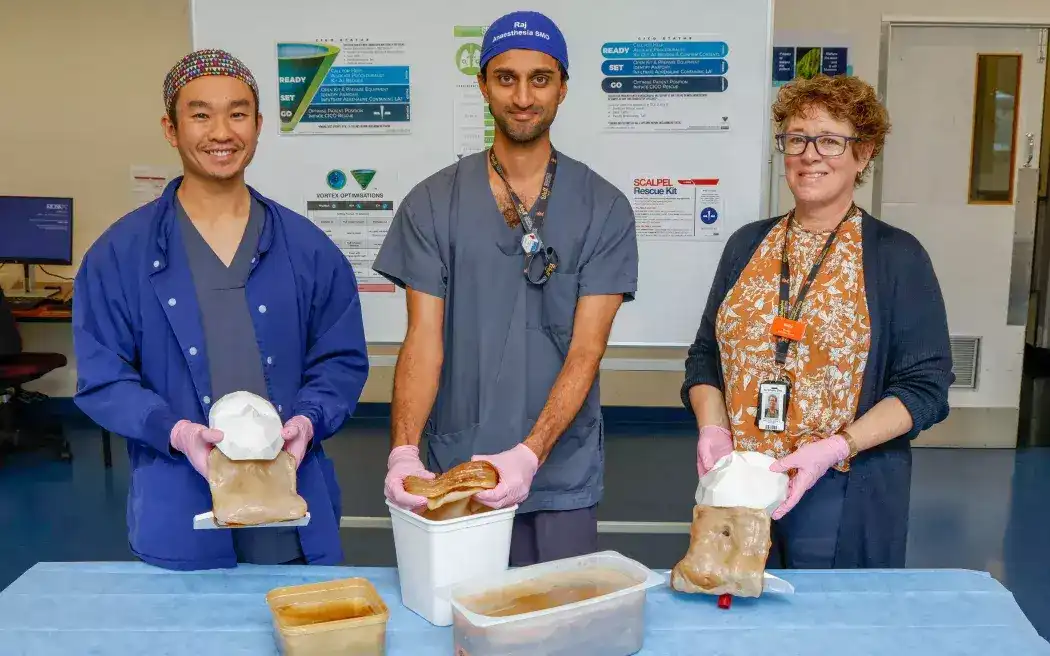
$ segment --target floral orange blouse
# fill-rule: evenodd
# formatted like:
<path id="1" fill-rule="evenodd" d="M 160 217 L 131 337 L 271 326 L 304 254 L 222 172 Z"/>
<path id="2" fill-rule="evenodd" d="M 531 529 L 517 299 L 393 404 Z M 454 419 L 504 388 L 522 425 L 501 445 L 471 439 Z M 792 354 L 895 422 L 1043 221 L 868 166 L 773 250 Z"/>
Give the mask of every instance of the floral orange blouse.
<path id="1" fill-rule="evenodd" d="M 780 221 L 765 237 L 718 310 L 715 330 L 725 382 L 725 399 L 736 449 L 763 452 L 779 459 L 803 445 L 834 434 L 855 419 L 870 344 L 871 330 L 862 265 L 861 213 L 857 211 L 842 226 L 805 300 L 798 320 L 807 325 L 803 340 L 791 345 L 782 374 L 774 359 L 776 339 L 770 332 L 778 303 L 781 254 L 787 228 L 787 218 Z M 759 431 L 756 422 L 759 383 L 778 379 L 783 375 L 792 383 L 785 433 Z M 793 222 L 788 247 L 792 307 L 802 284 L 830 234 L 806 232 Z"/>

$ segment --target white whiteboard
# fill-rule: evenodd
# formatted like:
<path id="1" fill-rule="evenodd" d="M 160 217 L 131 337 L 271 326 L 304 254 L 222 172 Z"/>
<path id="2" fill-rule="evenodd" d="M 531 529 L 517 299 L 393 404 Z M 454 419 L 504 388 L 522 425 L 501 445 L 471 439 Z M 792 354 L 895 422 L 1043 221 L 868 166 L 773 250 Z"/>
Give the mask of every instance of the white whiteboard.
<path id="1" fill-rule="evenodd" d="M 658 2 L 607 0 L 600 2 L 536 0 L 526 7 L 547 14 L 560 26 L 569 47 L 569 92 L 551 131 L 554 147 L 590 166 L 633 199 L 635 178 L 718 179 L 720 235 L 710 240 L 670 237 L 657 239 L 639 234 L 639 277 L 637 298 L 621 309 L 611 334 L 612 345 L 683 346 L 693 341 L 725 238 L 741 225 L 763 217 L 768 194 L 773 0 L 662 0 Z M 230 51 L 252 69 L 259 83 L 264 126 L 257 154 L 247 173 L 248 182 L 264 194 L 297 211 L 306 213 L 305 198 L 323 187 L 327 171 L 373 169 L 384 193 L 399 201 L 415 184 L 456 160 L 456 85 L 466 77 L 456 68 L 454 26 L 487 25 L 501 14 L 524 8 L 507 0 L 403 0 L 371 3 L 342 0 L 192 0 L 193 48 L 218 47 Z M 404 41 L 410 72 L 411 117 L 408 134 L 281 135 L 280 131 L 276 43 L 357 38 Z M 608 94 L 603 89 L 603 44 L 643 40 L 677 40 L 681 38 L 726 43 L 727 89 L 690 102 L 689 119 L 704 122 L 709 114 L 728 114 L 729 131 L 611 132 L 606 130 Z M 401 342 L 406 323 L 403 293 L 361 292 L 367 339 L 372 343 Z"/>

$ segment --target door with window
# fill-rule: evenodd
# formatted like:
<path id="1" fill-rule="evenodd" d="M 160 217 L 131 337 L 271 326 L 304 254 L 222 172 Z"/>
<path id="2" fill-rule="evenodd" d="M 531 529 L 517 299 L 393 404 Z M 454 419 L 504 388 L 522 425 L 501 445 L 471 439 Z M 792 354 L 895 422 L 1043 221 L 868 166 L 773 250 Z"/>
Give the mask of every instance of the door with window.
<path id="1" fill-rule="evenodd" d="M 959 381 L 952 395 L 953 406 L 1017 408 L 1028 307 L 1040 157 L 1039 152 L 1046 65 L 1046 29 L 1038 27 L 895 25 L 889 31 L 884 93 L 893 126 L 880 167 L 881 191 L 876 191 L 876 208 L 883 219 L 914 234 L 931 255 L 945 298 Z M 1004 426 L 1006 440 L 1012 440 L 1013 431 Z"/>

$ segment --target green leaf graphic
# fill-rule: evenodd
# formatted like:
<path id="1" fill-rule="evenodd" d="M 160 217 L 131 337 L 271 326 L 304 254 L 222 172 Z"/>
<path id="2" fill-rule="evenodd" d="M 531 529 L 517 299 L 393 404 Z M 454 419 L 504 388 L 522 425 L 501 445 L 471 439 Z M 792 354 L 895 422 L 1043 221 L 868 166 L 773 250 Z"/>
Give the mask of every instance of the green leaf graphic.
<path id="1" fill-rule="evenodd" d="M 796 76 L 806 79 L 811 79 L 821 72 L 821 48 L 815 48 L 810 50 L 802 57 L 798 59 L 796 67 Z"/>
<path id="2" fill-rule="evenodd" d="M 371 169 L 355 169 L 350 172 L 352 176 L 359 184 L 362 190 L 366 190 L 376 173 L 376 171 Z"/>

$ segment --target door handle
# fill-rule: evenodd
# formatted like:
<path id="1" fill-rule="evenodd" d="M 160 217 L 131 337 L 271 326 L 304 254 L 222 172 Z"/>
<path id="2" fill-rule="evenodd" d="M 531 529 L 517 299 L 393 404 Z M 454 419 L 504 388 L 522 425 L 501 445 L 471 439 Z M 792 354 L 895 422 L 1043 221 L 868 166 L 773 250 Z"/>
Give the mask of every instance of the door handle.
<path id="1" fill-rule="evenodd" d="M 1026 134 L 1027 141 L 1026 158 L 1024 168 L 1030 168 L 1034 157 L 1035 142 L 1033 133 L 1030 132 Z"/>

